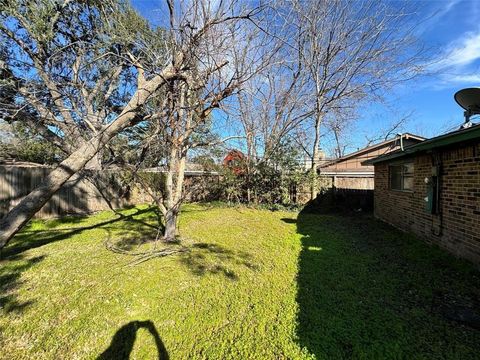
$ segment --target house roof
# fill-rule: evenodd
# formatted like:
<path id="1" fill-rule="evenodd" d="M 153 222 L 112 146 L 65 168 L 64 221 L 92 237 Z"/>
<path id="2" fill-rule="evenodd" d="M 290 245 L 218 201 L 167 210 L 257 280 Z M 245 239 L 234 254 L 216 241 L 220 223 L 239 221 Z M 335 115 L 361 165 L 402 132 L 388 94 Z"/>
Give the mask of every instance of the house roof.
<path id="1" fill-rule="evenodd" d="M 218 172 L 214 171 L 208 171 L 204 169 L 203 165 L 194 163 L 187 162 L 185 168 L 185 175 L 218 175 Z M 167 169 L 165 165 L 160 165 L 162 166 L 147 168 L 142 171 L 149 172 L 157 172 L 162 173 L 167 171 Z"/>
<path id="2" fill-rule="evenodd" d="M 49 165 L 32 162 L 24 161 L 18 161 L 14 159 L 0 159 L 0 166 L 17 167 L 37 167 L 50 168 L 54 166 L 50 165 Z"/>
<path id="3" fill-rule="evenodd" d="M 327 167 L 346 160 L 375 150 L 397 141 L 399 140 L 399 136 L 394 137 L 394 138 L 378 143 L 368 146 L 357 151 L 327 162 L 319 166 L 319 168 Z M 403 139 L 407 140 L 410 139 L 421 141 L 425 141 L 425 138 L 420 136 L 409 133 L 403 134 Z"/>
<path id="4" fill-rule="evenodd" d="M 361 165 L 373 165 L 379 163 L 412 155 L 417 153 L 466 142 L 471 140 L 480 139 L 480 123 L 469 128 L 457 130 L 452 132 L 429 139 L 417 144 L 412 145 L 407 147 L 402 150 L 398 150 L 375 158 L 364 161 Z"/>

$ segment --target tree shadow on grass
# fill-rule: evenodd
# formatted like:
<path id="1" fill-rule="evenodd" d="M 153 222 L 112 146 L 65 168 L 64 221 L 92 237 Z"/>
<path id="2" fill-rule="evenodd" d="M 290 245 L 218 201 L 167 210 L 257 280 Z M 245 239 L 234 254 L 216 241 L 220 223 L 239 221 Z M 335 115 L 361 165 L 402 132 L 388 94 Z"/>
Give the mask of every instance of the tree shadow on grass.
<path id="1" fill-rule="evenodd" d="M 157 357 L 148 357 L 151 359 L 155 358 L 159 360 L 169 360 L 169 355 L 161 339 L 157 330 L 152 321 L 148 320 L 146 321 L 132 321 L 122 326 L 114 335 L 108 348 L 101 354 L 97 358 L 97 360 L 129 360 L 136 339 L 137 331 L 142 328 L 147 330 L 154 339 L 157 351 Z"/>
<path id="2" fill-rule="evenodd" d="M 50 243 L 65 240 L 84 231 L 100 228 L 105 228 L 115 226 L 124 228 L 124 231 L 134 231 L 142 228 L 153 229 L 157 230 L 157 227 L 141 219 L 135 219 L 135 216 L 144 215 L 152 215 L 149 217 L 157 217 L 154 207 L 149 207 L 144 209 L 138 209 L 133 213 L 128 215 L 124 215 L 118 212 L 116 218 L 86 226 L 58 228 L 50 225 L 50 220 L 47 224 L 47 230 L 29 230 L 29 228 L 17 234 L 7 246 L 0 250 L 0 259 L 9 259 L 26 251 L 33 248 L 37 248 Z M 73 224 L 77 224 L 86 217 L 66 217 L 61 219 L 51 221 L 57 226 L 63 226 Z"/>
<path id="3" fill-rule="evenodd" d="M 19 302 L 16 293 L 18 289 L 22 284 L 20 279 L 23 272 L 43 260 L 46 256 L 26 257 L 24 252 L 30 249 L 37 248 L 50 243 L 65 240 L 84 231 L 100 228 L 104 229 L 108 232 L 114 230 L 118 233 L 128 232 L 141 234 L 145 235 L 150 234 L 157 229 L 154 225 L 150 224 L 149 221 L 155 220 L 157 216 L 152 208 L 148 208 L 135 211 L 129 215 L 118 214 L 116 218 L 86 226 L 80 227 L 50 228 L 50 220 L 47 224 L 47 230 L 38 231 L 27 229 L 18 234 L 5 248 L 0 251 L 0 311 L 7 313 L 18 311 L 22 311 L 31 304 L 33 300 Z M 68 217 L 54 221 L 57 226 L 67 226 L 73 224 L 77 224 L 85 217 L 76 218 Z M 125 244 L 126 248 L 132 244 Z M 141 218 L 134 218 L 139 215 Z"/>
<path id="4" fill-rule="evenodd" d="M 73 236 L 88 230 L 100 228 L 106 231 L 110 237 L 115 239 L 115 245 L 123 250 L 127 251 L 138 245 L 154 240 L 159 228 L 151 223 L 158 222 L 158 213 L 154 207 L 144 208 L 128 215 L 119 214 L 116 218 L 86 226 L 57 228 L 49 228 L 39 231 L 27 229 L 20 233 L 0 253 L 0 308 L 5 312 L 21 311 L 33 302 L 32 300 L 20 303 L 15 295 L 16 291 L 21 284 L 20 279 L 22 273 L 29 268 L 42 260 L 45 256 L 39 256 L 28 259 L 24 259 L 24 252 L 54 242 L 66 240 Z M 244 252 L 230 250 L 217 244 L 201 243 L 194 243 L 189 246 L 188 250 L 180 255 L 180 261 L 194 274 L 200 276 L 207 274 L 221 274 L 231 280 L 237 280 L 238 276 L 235 272 L 236 267 L 244 266 L 255 272 L 258 267 L 252 262 L 251 255 Z M 80 223 L 80 219 L 70 217 L 55 221 L 57 226 L 76 224 Z M 184 246 L 177 243 L 175 246 Z"/>
<path id="5" fill-rule="evenodd" d="M 180 258 L 181 263 L 187 266 L 190 271 L 195 275 L 202 276 L 209 273 L 212 274 L 221 274 L 231 280 L 238 280 L 238 276 L 234 271 L 237 266 L 244 266 L 253 271 L 257 270 L 258 266 L 253 263 L 251 255 L 245 252 L 239 251 L 233 251 L 217 244 L 201 242 L 203 243 L 194 243 L 190 248 L 188 252 Z"/>
<path id="6" fill-rule="evenodd" d="M 39 256 L 28 259 L 24 259 L 19 255 L 15 260 L 15 262 L 11 262 L 7 264 L 0 260 L 0 312 L 10 313 L 11 312 L 20 312 L 33 303 L 32 300 L 21 302 L 18 299 L 16 293 L 17 288 L 22 285 L 22 281 L 20 279 L 22 273 L 39 262 L 43 260 L 44 256 Z"/>
<path id="7" fill-rule="evenodd" d="M 414 237 L 400 232 L 370 216 L 322 215 L 301 212 L 297 219 L 297 232 L 303 236 L 299 264 L 297 301 L 299 306 L 297 334 L 300 346 L 319 358 L 445 358 L 454 357 L 467 359 L 476 357 L 480 340 L 480 332 L 445 319 L 435 305 L 438 292 L 453 294 L 457 300 L 462 299 L 480 311 L 480 304 L 475 301 L 475 293 L 480 294 L 479 273 L 470 265 L 454 258 L 444 251 L 426 244 Z"/>

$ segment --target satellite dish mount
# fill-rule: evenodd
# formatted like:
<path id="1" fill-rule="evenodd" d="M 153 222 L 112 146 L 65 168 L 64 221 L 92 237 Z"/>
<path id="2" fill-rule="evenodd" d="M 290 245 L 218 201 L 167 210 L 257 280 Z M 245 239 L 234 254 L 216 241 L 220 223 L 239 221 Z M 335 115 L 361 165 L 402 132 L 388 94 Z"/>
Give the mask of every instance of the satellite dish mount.
<path id="1" fill-rule="evenodd" d="M 465 122 L 461 127 L 461 129 L 469 128 L 473 125 L 470 120 L 471 116 L 475 115 L 480 114 L 480 88 L 467 88 L 459 91 L 455 93 L 454 98 L 457 103 L 464 109 Z"/>

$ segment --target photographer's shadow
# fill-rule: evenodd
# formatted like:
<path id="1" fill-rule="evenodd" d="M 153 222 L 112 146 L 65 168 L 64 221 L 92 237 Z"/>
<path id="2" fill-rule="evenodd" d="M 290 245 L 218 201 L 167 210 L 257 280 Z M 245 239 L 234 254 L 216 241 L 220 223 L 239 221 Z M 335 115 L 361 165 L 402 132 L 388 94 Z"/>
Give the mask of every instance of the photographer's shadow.
<path id="1" fill-rule="evenodd" d="M 137 331 L 142 328 L 146 329 L 153 337 L 156 345 L 158 358 L 160 360 L 168 360 L 169 358 L 168 353 L 152 321 L 149 320 L 145 321 L 132 321 L 122 326 L 115 334 L 109 346 L 103 353 L 98 356 L 97 360 L 128 360 L 130 357 L 136 337 Z"/>

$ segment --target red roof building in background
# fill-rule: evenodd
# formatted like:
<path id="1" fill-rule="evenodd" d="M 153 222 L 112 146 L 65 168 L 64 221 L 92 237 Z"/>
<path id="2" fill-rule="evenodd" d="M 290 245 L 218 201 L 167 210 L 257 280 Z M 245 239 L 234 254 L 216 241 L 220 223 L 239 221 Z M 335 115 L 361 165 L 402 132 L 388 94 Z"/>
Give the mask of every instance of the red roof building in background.
<path id="1" fill-rule="evenodd" d="M 223 166 L 229 168 L 234 173 L 237 175 L 242 175 L 245 171 L 245 162 L 246 158 L 244 154 L 240 151 L 235 149 L 233 149 L 228 152 L 223 161 Z"/>

